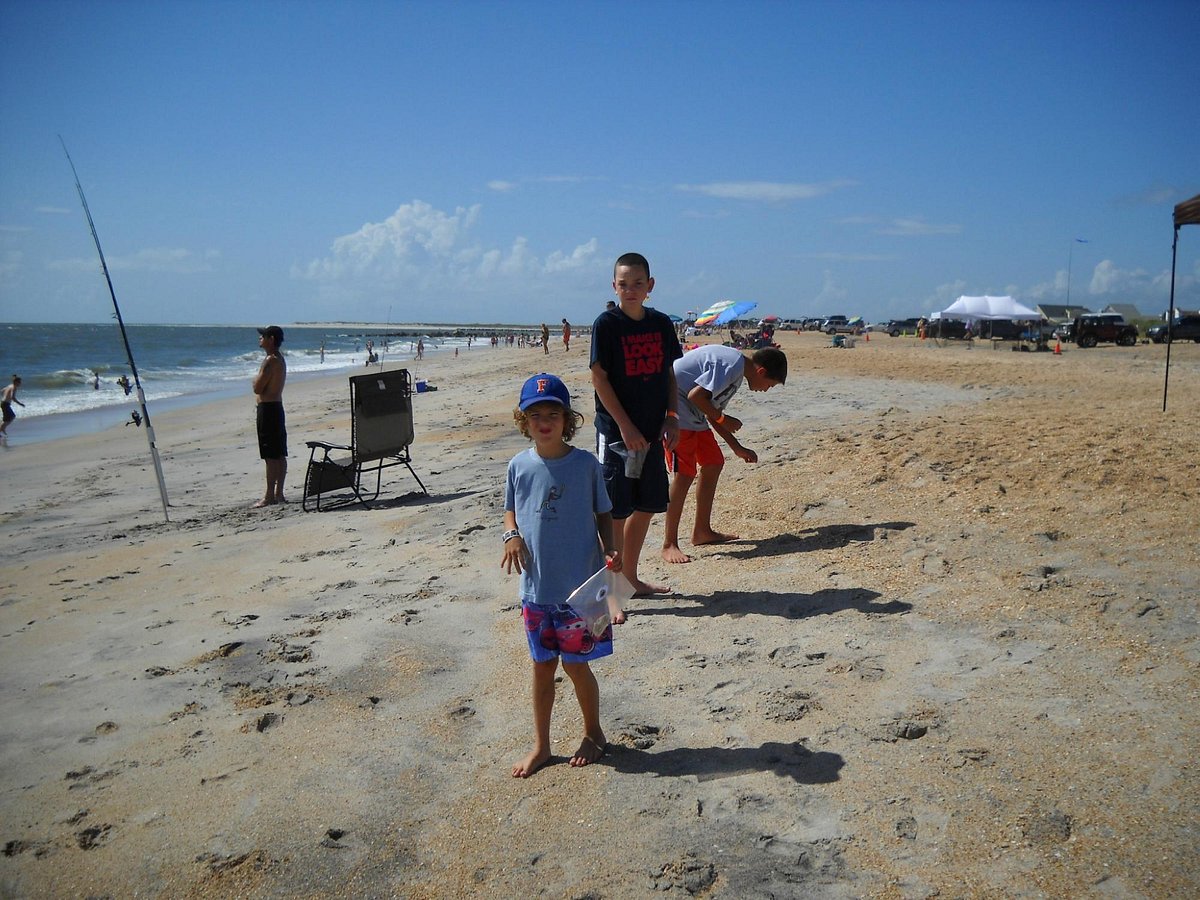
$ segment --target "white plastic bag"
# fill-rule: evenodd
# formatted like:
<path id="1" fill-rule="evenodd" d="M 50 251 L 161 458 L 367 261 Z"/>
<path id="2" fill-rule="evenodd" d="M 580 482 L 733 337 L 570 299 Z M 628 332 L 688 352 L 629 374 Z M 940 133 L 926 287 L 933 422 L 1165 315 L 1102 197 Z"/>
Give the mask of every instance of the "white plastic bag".
<path id="1" fill-rule="evenodd" d="M 623 604 L 633 597 L 634 588 L 625 576 L 606 567 L 597 572 L 571 593 L 566 602 L 584 621 L 586 628 L 598 639 L 610 625 L 614 617 L 623 611 Z"/>

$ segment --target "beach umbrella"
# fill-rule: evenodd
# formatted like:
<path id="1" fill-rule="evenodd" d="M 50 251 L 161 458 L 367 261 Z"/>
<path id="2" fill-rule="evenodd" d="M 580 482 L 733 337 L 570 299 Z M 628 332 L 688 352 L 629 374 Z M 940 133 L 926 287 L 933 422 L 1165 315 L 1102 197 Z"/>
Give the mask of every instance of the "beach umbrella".
<path id="1" fill-rule="evenodd" d="M 698 317 L 695 324 L 704 325 L 718 326 L 734 320 L 755 308 L 758 303 L 750 301 L 742 301 L 724 300 L 713 304 Z"/>
<path id="2" fill-rule="evenodd" d="M 672 314 L 668 314 L 669 320 L 673 323 L 680 323 L 684 321 L 682 317 Z"/>
<path id="3" fill-rule="evenodd" d="M 727 300 L 722 300 L 715 303 L 703 311 L 695 319 L 695 324 L 700 325 L 706 325 L 711 323 L 721 311 L 732 305 L 735 301 Z"/>
<path id="4" fill-rule="evenodd" d="M 714 320 L 712 324 L 716 326 L 724 325 L 741 317 L 758 306 L 756 302 L 746 301 L 739 301 L 721 311 Z"/>
<path id="5" fill-rule="evenodd" d="M 765 323 L 769 323 L 778 322 L 780 318 L 776 315 L 772 314 L 764 317 L 761 321 Z"/>

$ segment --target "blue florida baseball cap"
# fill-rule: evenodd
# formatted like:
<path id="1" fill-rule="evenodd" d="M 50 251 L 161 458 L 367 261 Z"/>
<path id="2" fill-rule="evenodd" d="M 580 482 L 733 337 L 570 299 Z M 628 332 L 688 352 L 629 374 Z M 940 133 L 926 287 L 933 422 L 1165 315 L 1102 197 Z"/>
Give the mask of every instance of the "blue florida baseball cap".
<path id="1" fill-rule="evenodd" d="M 527 379 L 522 388 L 519 405 L 522 411 L 539 402 L 558 402 L 566 409 L 570 409 L 570 399 L 568 390 L 563 382 L 557 376 L 546 373 L 540 373 Z"/>

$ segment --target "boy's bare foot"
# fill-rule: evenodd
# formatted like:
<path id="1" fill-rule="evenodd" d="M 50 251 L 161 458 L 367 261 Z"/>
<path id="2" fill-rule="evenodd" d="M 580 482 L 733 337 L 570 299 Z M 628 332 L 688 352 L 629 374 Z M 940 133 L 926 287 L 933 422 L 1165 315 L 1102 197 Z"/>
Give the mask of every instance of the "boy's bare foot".
<path id="1" fill-rule="evenodd" d="M 583 767 L 599 761 L 607 753 L 607 741 L 602 737 L 598 740 L 593 740 L 590 736 L 585 736 L 575 754 L 570 761 L 571 767 Z"/>
<path id="2" fill-rule="evenodd" d="M 692 538 L 692 545 L 699 546 L 713 544 L 725 543 L 739 539 L 739 535 L 722 533 L 711 530 L 704 532 L 694 532 Z"/>
<path id="3" fill-rule="evenodd" d="M 663 560 L 669 563 L 678 564 L 689 563 L 692 559 L 685 554 L 677 544 L 670 544 L 663 547 L 661 552 Z"/>
<path id="4" fill-rule="evenodd" d="M 672 592 L 670 587 L 661 585 L 655 585 L 638 579 L 631 582 L 635 590 L 633 596 L 635 598 L 644 598 L 656 595 L 670 594 Z"/>
<path id="5" fill-rule="evenodd" d="M 272 505 L 274 501 L 264 498 L 255 503 L 251 508 L 256 509 L 263 508 L 267 506 Z"/>
<path id="6" fill-rule="evenodd" d="M 549 751 L 540 752 L 535 750 L 524 759 L 512 767 L 512 776 L 518 778 L 528 778 L 546 765 L 552 759 Z"/>

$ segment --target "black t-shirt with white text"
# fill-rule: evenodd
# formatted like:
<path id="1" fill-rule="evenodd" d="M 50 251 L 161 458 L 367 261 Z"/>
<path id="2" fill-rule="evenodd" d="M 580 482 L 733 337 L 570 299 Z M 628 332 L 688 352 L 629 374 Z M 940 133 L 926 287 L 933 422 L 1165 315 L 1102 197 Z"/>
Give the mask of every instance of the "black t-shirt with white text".
<path id="1" fill-rule="evenodd" d="M 649 307 L 643 307 L 645 315 L 640 321 L 630 318 L 618 307 L 601 313 L 593 323 L 590 365 L 600 364 L 626 413 L 648 441 L 655 441 L 660 434 L 666 413 L 669 376 L 674 361 L 683 355 L 673 324 L 666 315 Z M 597 429 L 611 441 L 620 440 L 620 429 L 597 395 L 595 401 Z"/>

